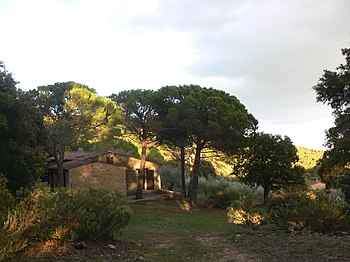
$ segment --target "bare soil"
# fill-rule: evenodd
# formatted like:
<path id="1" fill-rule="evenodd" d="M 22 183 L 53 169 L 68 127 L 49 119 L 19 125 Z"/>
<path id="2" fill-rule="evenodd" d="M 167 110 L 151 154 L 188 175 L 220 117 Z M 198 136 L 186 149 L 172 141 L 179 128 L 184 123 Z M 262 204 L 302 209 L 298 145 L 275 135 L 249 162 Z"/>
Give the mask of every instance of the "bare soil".
<path id="1" fill-rule="evenodd" d="M 82 242 L 72 243 L 66 243 L 55 240 L 48 240 L 45 242 L 40 242 L 32 243 L 25 251 L 18 254 L 8 260 L 9 261 L 59 261 L 57 262 L 66 261 L 142 261 L 143 257 L 140 251 L 142 247 L 141 244 L 129 241 L 105 241 L 99 242 L 95 241 L 91 242 L 84 242 L 87 248 L 78 249 L 73 246 L 78 246 Z"/>

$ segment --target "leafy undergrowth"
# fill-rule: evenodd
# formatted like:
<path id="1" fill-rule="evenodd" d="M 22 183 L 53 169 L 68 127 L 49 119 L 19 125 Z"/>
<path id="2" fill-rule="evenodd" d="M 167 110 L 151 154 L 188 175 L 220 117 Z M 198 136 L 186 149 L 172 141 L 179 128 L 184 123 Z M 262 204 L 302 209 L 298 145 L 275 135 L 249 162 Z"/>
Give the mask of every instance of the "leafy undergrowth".
<path id="1" fill-rule="evenodd" d="M 145 261 L 241 261 L 350 261 L 350 235 L 325 235 L 308 232 L 294 232 L 290 233 L 265 225 L 256 230 L 247 229 L 241 226 L 228 223 L 225 210 L 219 209 L 193 209 L 189 211 L 187 205 L 183 202 L 171 200 L 151 201 L 133 203 L 134 214 L 128 226 L 123 229 L 119 241 L 105 242 L 87 242 L 87 248 L 80 250 L 75 249 L 69 244 L 47 243 L 31 247 L 24 253 L 18 254 L 12 261 Z M 117 249 L 110 249 L 109 244 L 115 245 Z"/>

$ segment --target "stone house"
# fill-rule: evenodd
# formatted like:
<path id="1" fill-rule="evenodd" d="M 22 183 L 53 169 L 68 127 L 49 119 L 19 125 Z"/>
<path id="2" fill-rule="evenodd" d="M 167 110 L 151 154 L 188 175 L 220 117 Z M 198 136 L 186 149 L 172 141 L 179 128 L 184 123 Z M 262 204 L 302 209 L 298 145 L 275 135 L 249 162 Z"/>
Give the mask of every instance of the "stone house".
<path id="1" fill-rule="evenodd" d="M 64 175 L 63 182 L 64 186 L 83 189 L 90 188 L 101 188 L 111 192 L 118 191 L 126 195 L 135 194 L 137 187 L 137 175 L 140 165 L 140 159 L 110 152 L 69 152 L 65 153 L 64 165 Z M 156 190 L 161 188 L 161 184 L 159 172 L 159 166 L 155 163 L 146 160 L 145 173 L 143 187 L 144 190 Z M 57 180 L 58 172 L 57 165 L 53 158 L 50 158 L 48 174 L 48 182 L 51 187 L 57 186 Z"/>

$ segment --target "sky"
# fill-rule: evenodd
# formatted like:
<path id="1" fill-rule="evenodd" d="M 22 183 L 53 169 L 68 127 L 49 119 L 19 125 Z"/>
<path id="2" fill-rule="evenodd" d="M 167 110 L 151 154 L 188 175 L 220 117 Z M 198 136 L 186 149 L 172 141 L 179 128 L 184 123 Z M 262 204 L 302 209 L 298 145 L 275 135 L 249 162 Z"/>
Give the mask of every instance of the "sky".
<path id="1" fill-rule="evenodd" d="M 334 125 L 330 107 L 316 102 L 316 95 L 313 89 L 325 69 L 333 70 L 345 61 L 340 49 L 350 46 L 350 1 L 344 0 L 185 0 L 0 0 L 0 21 L 1 27 L 0 58 L 18 83 L 18 87 L 24 90 L 34 89 L 38 86 L 68 81 L 74 81 L 96 89 L 99 95 L 107 96 L 128 89 L 156 89 L 166 85 L 196 84 L 223 90 L 237 97 L 259 121 L 259 131 L 289 136 L 295 145 L 324 150 L 325 131 Z"/>

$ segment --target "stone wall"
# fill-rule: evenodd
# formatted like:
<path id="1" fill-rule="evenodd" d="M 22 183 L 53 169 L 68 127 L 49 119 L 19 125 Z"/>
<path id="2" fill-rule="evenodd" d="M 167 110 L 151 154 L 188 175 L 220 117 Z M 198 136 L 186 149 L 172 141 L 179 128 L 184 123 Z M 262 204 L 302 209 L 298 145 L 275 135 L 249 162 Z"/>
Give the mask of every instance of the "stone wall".
<path id="1" fill-rule="evenodd" d="M 97 162 L 95 163 L 89 164 L 75 168 L 69 169 L 68 182 L 68 186 L 75 188 L 85 189 L 92 188 L 97 188 L 104 189 L 112 193 L 118 191 L 125 195 L 126 195 L 127 191 L 126 180 L 126 168 L 109 164 Z"/>
<path id="2" fill-rule="evenodd" d="M 127 176 L 126 182 L 127 184 L 127 194 L 135 194 L 137 189 L 137 171 L 140 166 L 140 159 L 135 158 L 117 154 L 111 152 L 104 155 L 99 155 L 99 161 L 106 163 L 112 159 L 114 165 L 118 166 L 122 166 L 127 168 L 126 172 Z M 161 182 L 159 172 L 159 166 L 152 162 L 146 160 L 145 168 L 154 171 L 154 189 L 161 189 Z M 147 188 L 147 182 L 146 184 L 146 190 Z"/>
<path id="3" fill-rule="evenodd" d="M 137 190 L 137 178 L 136 174 L 131 168 L 127 168 L 126 173 L 126 178 L 127 190 L 127 194 L 136 194 Z"/>

